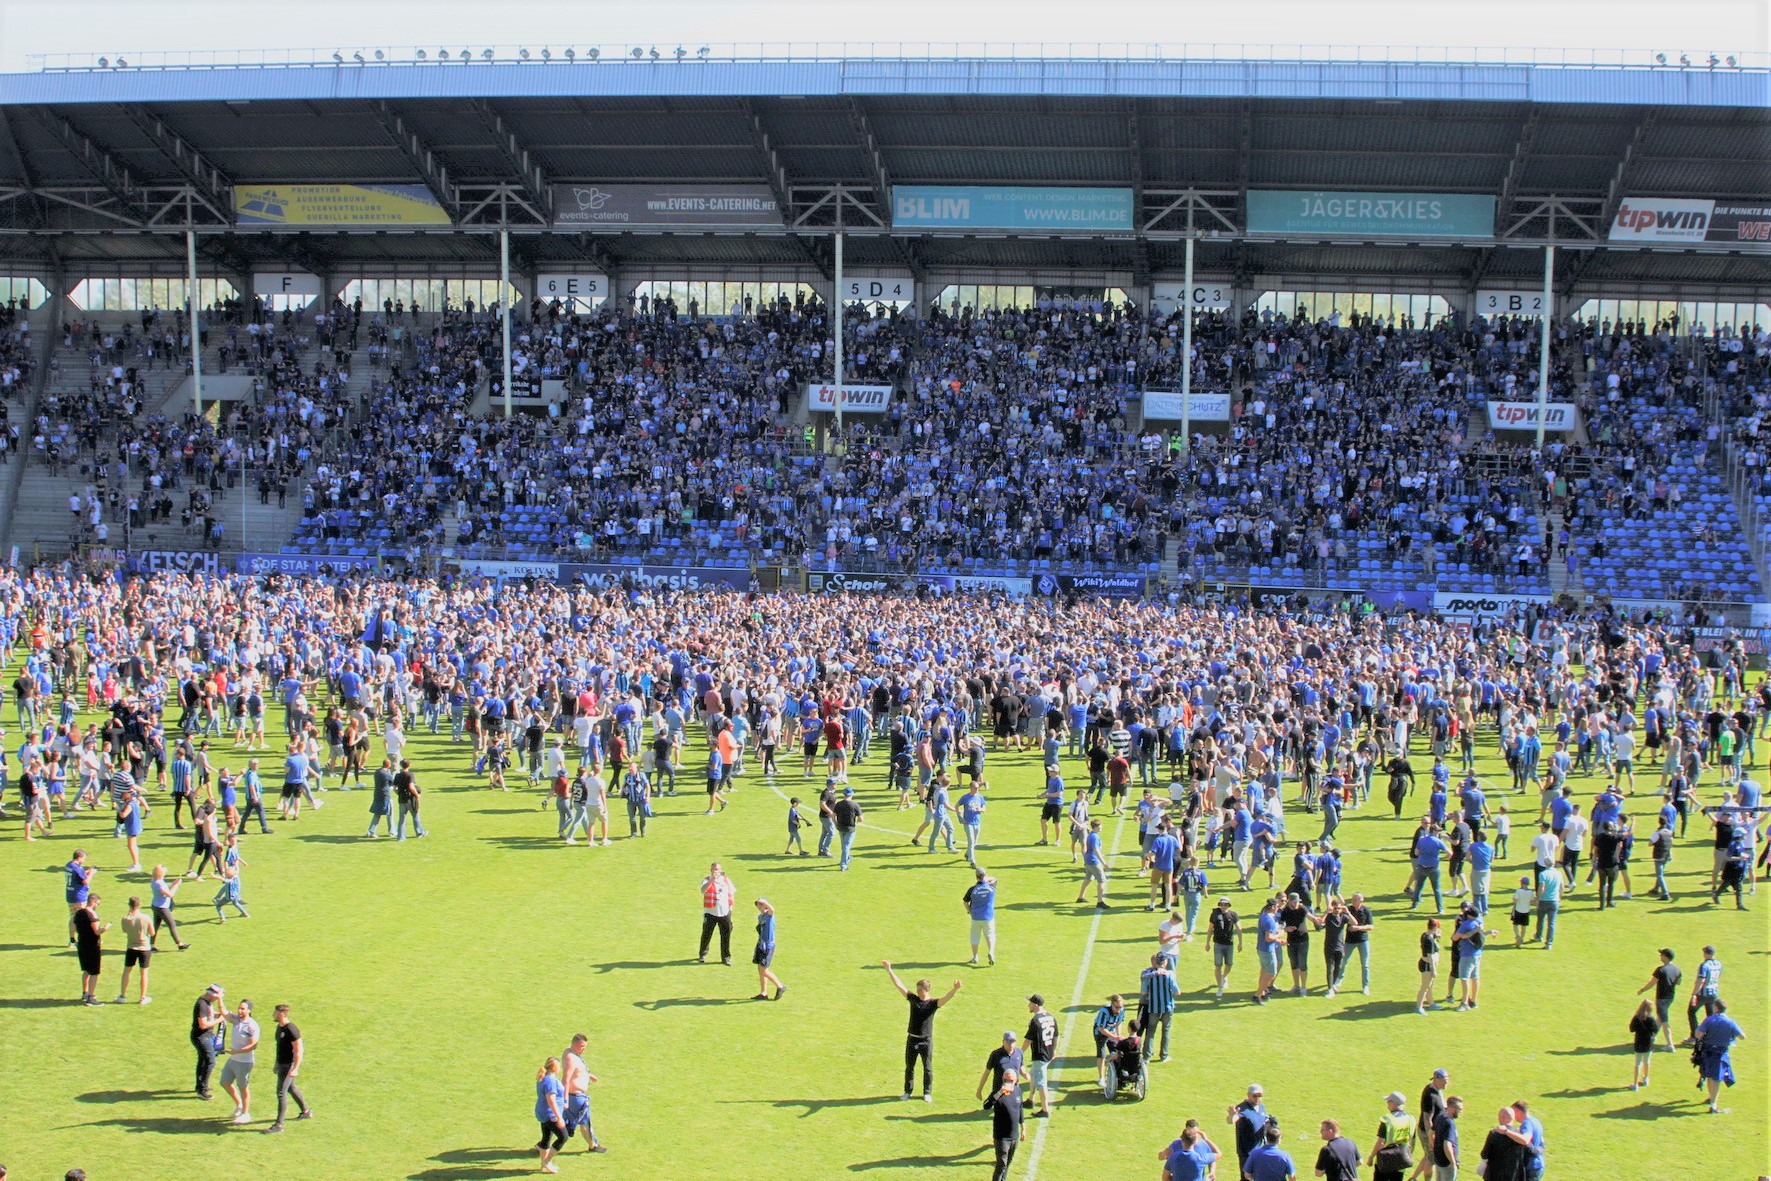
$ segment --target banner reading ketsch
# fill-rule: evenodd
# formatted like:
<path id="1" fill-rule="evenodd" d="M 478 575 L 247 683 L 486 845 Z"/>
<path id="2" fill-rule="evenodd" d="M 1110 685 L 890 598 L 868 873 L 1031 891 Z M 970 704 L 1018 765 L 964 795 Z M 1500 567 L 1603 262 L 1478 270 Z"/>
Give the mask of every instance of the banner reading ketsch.
<path id="1" fill-rule="evenodd" d="M 357 185 L 298 184 L 259 186 L 236 185 L 233 190 L 234 212 L 238 225 L 337 227 L 372 226 L 450 226 L 450 217 L 432 193 L 424 185 Z"/>
<path id="2" fill-rule="evenodd" d="M 679 590 L 729 589 L 734 590 L 773 589 L 770 582 L 779 578 L 774 567 L 759 568 L 754 574 L 749 568 L 695 567 L 660 565 L 631 565 L 615 563 L 559 563 L 559 577 L 562 582 L 603 590 L 627 586 L 652 589 Z"/>
<path id="3" fill-rule="evenodd" d="M 1247 232 L 1271 234 L 1422 238 L 1492 238 L 1495 232 L 1495 197 L 1460 194 L 1253 190 L 1248 193 Z"/>
<path id="4" fill-rule="evenodd" d="M 234 567 L 239 573 L 253 575 L 284 574 L 307 575 L 351 572 L 377 569 L 380 560 L 374 556 L 299 555 L 245 553 L 237 556 Z"/>
<path id="5" fill-rule="evenodd" d="M 559 227 L 600 227 L 614 229 L 633 227 L 713 228 L 781 227 L 785 222 L 772 190 L 766 185 L 718 184 L 694 185 L 594 184 L 562 185 L 553 186 L 554 224 Z"/>
<path id="6" fill-rule="evenodd" d="M 1771 245 L 1771 201 L 1721 201 L 1708 199 L 1658 198 L 1632 198 L 1621 202 L 1607 235 L 1611 242 L 1750 244 Z"/>
<path id="7" fill-rule="evenodd" d="M 977 186 L 897 186 L 891 190 L 894 228 L 938 228 L 1114 232 L 1129 232 L 1133 229 L 1134 193 L 1128 188 Z"/>
<path id="8" fill-rule="evenodd" d="M 217 553 L 206 551 L 151 550 L 131 553 L 125 562 L 131 570 L 142 573 L 159 572 L 194 573 L 218 575 L 224 571 L 224 556 Z"/>
<path id="9" fill-rule="evenodd" d="M 1064 596 L 1095 596 L 1107 598 L 1140 599 L 1147 594 L 1147 577 L 1140 573 L 1089 573 L 1077 574 L 1054 572 L 1039 575 L 1033 582 L 1033 592 L 1047 597 Z"/>
<path id="10" fill-rule="evenodd" d="M 1532 401 L 1505 401 L 1491 400 L 1487 402 L 1488 424 L 1492 430 L 1536 431 L 1538 425 L 1539 409 L 1537 403 Z M 1573 404 L 1551 402 L 1543 407 L 1544 430 L 1551 432 L 1565 432 L 1574 430 L 1578 422 L 1578 408 Z"/>

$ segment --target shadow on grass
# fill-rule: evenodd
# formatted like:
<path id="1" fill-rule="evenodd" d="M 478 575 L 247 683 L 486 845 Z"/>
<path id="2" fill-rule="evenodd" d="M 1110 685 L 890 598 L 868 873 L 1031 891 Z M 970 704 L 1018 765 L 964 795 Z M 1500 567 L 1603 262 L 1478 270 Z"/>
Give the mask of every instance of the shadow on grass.
<path id="1" fill-rule="evenodd" d="M 38 997 L 17 997 L 15 998 L 0 998 L 0 1008 L 35 1009 L 68 1008 L 79 1006 L 79 1002 L 73 999 Z"/>
<path id="2" fill-rule="evenodd" d="M 746 1003 L 753 998 L 747 997 L 675 997 L 633 1002 L 634 1007 L 649 1011 L 654 1011 L 677 1007 L 694 1007 L 717 1006 Z"/>
<path id="3" fill-rule="evenodd" d="M 172 1089 L 149 1091 L 112 1090 L 88 1092 L 75 1096 L 75 1102 L 97 1104 L 108 1104 L 172 1098 L 188 1095 L 189 1092 Z"/>
<path id="4" fill-rule="evenodd" d="M 1706 1108 L 1700 1103 L 1690 1107 L 1677 1107 L 1667 1103 L 1642 1102 L 1630 1107 L 1593 1113 L 1587 1118 L 1600 1119 L 1647 1120 L 1708 1115 Z"/>
<path id="5" fill-rule="evenodd" d="M 1571 1088 L 1554 1091 L 1541 1092 L 1544 1098 L 1571 1099 L 1580 1099 L 1589 1098 L 1626 1091 L 1628 1086 L 1622 1084 L 1606 1086 L 1597 1086 L 1577 1089 Z"/>
<path id="6" fill-rule="evenodd" d="M 1320 1015 L 1328 1019 L 1341 1020 L 1366 1020 L 1412 1013 L 1416 1007 L 1412 1001 L 1391 1001 L 1370 1001 L 1344 1007 Z"/>
<path id="7" fill-rule="evenodd" d="M 763 1104 L 782 1109 L 802 1109 L 798 1118 L 806 1118 L 826 1108 L 840 1108 L 859 1107 L 901 1102 L 898 1096 L 881 1095 L 831 1099 L 824 1098 L 796 1100 L 742 1099 L 720 1100 L 725 1103 L 754 1104 Z"/>
<path id="8" fill-rule="evenodd" d="M 293 839 L 302 842 L 339 845 L 354 844 L 366 844 L 370 839 L 361 833 L 345 834 L 331 834 L 307 833 L 295 835 Z"/>
<path id="9" fill-rule="evenodd" d="M 976 1123 L 991 1118 L 986 1114 L 976 1110 L 953 1112 L 940 1112 L 921 1114 L 891 1115 L 884 1117 L 888 1122 L 910 1122 L 918 1124 L 926 1124 L 968 1122 Z"/>
<path id="10" fill-rule="evenodd" d="M 974 1158 L 992 1151 L 988 1145 L 981 1145 L 966 1151 L 949 1155 L 933 1155 L 909 1156 L 854 1163 L 847 1166 L 849 1171 L 867 1171 L 883 1169 L 896 1169 L 964 1166 Z"/>
<path id="11" fill-rule="evenodd" d="M 1633 1053 L 1632 1046 L 1620 1045 L 1574 1047 L 1563 1049 L 1551 1049 L 1547 1053 L 1558 1056 L 1587 1055 L 1628 1055 Z"/>
<path id="12" fill-rule="evenodd" d="M 606 973 L 618 970 L 639 970 L 693 964 L 698 962 L 694 957 L 682 957 L 684 958 L 659 961 L 614 961 L 592 964 L 594 971 Z"/>
<path id="13" fill-rule="evenodd" d="M 0 953 L 12 952 L 46 950 L 51 951 L 65 950 L 65 944 L 61 945 L 53 944 L 0 944 Z"/>
<path id="14" fill-rule="evenodd" d="M 118 1127 L 134 1132 L 168 1135 L 197 1135 L 226 1136 L 236 1128 L 223 1116 L 210 1115 L 185 1117 L 121 1117 L 90 1122 L 79 1126 L 86 1127 Z"/>
<path id="15" fill-rule="evenodd" d="M 486 1181 L 490 1179 L 532 1174 L 537 1169 L 530 1161 L 535 1157 L 534 1149 L 485 1148 L 450 1150 L 429 1158 L 440 1166 L 409 1174 L 410 1181 Z M 499 1162 L 513 1162 L 501 1167 Z"/>

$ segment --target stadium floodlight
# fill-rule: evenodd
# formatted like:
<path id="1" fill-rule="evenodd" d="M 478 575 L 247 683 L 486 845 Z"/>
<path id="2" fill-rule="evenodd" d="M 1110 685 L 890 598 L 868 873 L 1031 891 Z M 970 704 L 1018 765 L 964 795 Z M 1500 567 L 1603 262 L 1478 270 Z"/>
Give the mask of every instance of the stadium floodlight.
<path id="1" fill-rule="evenodd" d="M 471 51 L 465 48 L 460 51 L 459 60 L 465 63 L 471 60 Z"/>
<path id="2" fill-rule="evenodd" d="M 697 51 L 697 56 L 700 60 L 705 61 L 710 57 L 710 46 L 702 45 Z"/>
<path id="3" fill-rule="evenodd" d="M 681 61 L 685 59 L 687 55 L 687 51 L 682 45 L 678 45 L 673 52 L 673 56 L 677 61 Z"/>
<path id="4" fill-rule="evenodd" d="M 1736 67 L 1738 63 L 1736 55 L 1728 55 L 1726 59 L 1726 64 L 1731 68 Z"/>
<path id="5" fill-rule="evenodd" d="M 544 47 L 540 54 L 542 61 L 550 61 L 552 56 L 549 48 Z"/>
<path id="6" fill-rule="evenodd" d="M 661 54 L 656 46 L 652 46 L 649 51 L 649 55 L 652 61 L 656 62 L 661 59 Z"/>
<path id="7" fill-rule="evenodd" d="M 374 51 L 374 57 L 376 61 L 385 61 L 385 54 L 383 50 L 378 49 Z"/>
<path id="8" fill-rule="evenodd" d="M 427 60 L 427 52 L 422 49 L 417 49 L 415 56 L 416 60 L 422 62 Z"/>
<path id="9" fill-rule="evenodd" d="M 529 60 L 531 55 L 529 50 L 525 47 L 519 49 L 518 56 L 519 60 L 525 61 Z"/>
<path id="10" fill-rule="evenodd" d="M 482 55 L 483 60 L 490 61 L 494 58 L 494 51 L 489 48 L 482 51 Z"/>
<path id="11" fill-rule="evenodd" d="M 342 64 L 344 60 L 343 56 L 339 51 L 334 51 L 332 58 L 335 63 Z"/>
<path id="12" fill-rule="evenodd" d="M 592 47 L 587 50 L 587 57 L 594 62 L 600 58 L 600 49 L 597 47 Z"/>
<path id="13" fill-rule="evenodd" d="M 363 54 L 359 51 L 353 51 L 353 57 L 356 63 L 360 64 L 364 64 L 365 60 Z"/>
<path id="14" fill-rule="evenodd" d="M 1655 60 L 1657 64 L 1664 65 L 1667 63 L 1667 57 L 1665 53 L 1657 53 L 1655 56 Z"/>
<path id="15" fill-rule="evenodd" d="M 120 56 L 116 62 L 116 67 L 120 69 L 128 67 L 125 59 Z"/>
<path id="16" fill-rule="evenodd" d="M 631 55 L 636 61 L 644 57 L 644 48 L 635 46 L 631 51 Z"/>
<path id="17" fill-rule="evenodd" d="M 108 58 L 101 56 L 97 61 L 98 68 L 109 68 L 110 64 Z"/>
<path id="18" fill-rule="evenodd" d="M 1687 54 L 1681 53 L 1679 57 L 1679 63 L 1681 67 L 1688 67 L 1690 64 L 1690 60 Z"/>
<path id="19" fill-rule="evenodd" d="M 571 62 L 575 60 L 575 50 L 569 47 L 564 50 L 565 61 Z"/>
<path id="20" fill-rule="evenodd" d="M 1720 60 L 1716 54 L 1712 53 L 1708 56 L 1707 63 L 1711 70 L 1720 64 Z"/>

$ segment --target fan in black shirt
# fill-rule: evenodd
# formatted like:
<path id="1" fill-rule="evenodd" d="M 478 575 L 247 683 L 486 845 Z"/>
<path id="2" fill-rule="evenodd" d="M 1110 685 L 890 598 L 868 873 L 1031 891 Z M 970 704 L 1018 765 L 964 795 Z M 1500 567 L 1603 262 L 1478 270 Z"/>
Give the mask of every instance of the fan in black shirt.
<path id="1" fill-rule="evenodd" d="M 919 1058 L 922 1064 L 924 1102 L 932 1102 L 932 1043 L 935 1013 L 954 998 L 963 985 L 956 980 L 949 991 L 940 998 L 933 997 L 931 982 L 926 979 L 917 980 L 913 991 L 905 986 L 888 961 L 881 961 L 892 984 L 909 1003 L 909 1017 L 905 1048 L 903 1100 L 911 1097 L 915 1066 Z"/>

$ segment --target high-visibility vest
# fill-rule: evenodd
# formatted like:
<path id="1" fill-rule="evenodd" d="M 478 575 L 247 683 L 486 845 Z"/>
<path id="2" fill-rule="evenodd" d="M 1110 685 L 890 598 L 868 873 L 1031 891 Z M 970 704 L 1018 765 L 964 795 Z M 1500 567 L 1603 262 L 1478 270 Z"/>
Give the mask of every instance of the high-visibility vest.
<path id="1" fill-rule="evenodd" d="M 1403 1143 L 1413 1138 L 1416 1131 L 1416 1118 L 1404 1111 L 1386 1112 L 1381 1121 L 1385 1142 L 1390 1144 Z"/>

